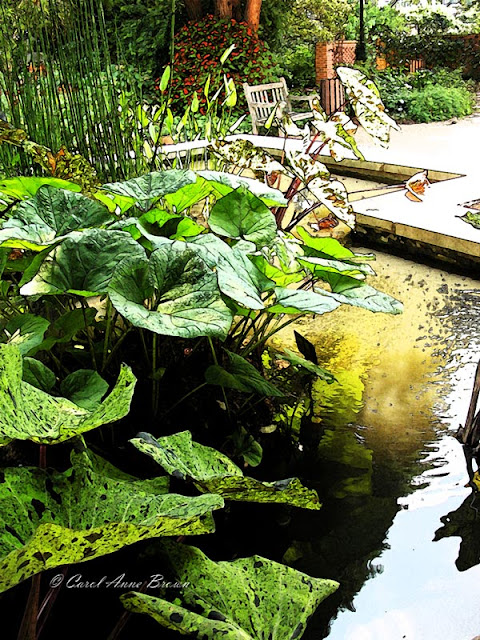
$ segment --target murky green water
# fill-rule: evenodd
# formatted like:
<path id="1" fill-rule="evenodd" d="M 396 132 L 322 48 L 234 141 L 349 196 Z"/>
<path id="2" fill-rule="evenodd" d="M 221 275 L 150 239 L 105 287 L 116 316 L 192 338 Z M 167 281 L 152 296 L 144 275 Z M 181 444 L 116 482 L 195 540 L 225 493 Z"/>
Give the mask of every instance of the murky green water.
<path id="1" fill-rule="evenodd" d="M 297 568 L 315 576 L 335 578 L 342 584 L 338 592 L 321 606 L 308 627 L 304 639 L 359 640 L 469 640 L 480 633 L 480 503 L 464 485 L 468 481 L 462 449 L 452 435 L 466 416 L 476 364 L 480 358 L 480 282 L 378 253 L 376 287 L 400 298 L 405 303 L 404 315 L 392 317 L 349 308 L 301 324 L 300 331 L 315 344 L 324 366 L 335 372 L 339 385 L 318 384 L 315 390 L 317 420 L 324 433 L 315 456 L 307 460 L 302 474 L 313 479 L 321 495 L 327 496 L 319 515 L 301 514 L 292 520 L 289 533 L 292 541 L 284 559 Z"/>

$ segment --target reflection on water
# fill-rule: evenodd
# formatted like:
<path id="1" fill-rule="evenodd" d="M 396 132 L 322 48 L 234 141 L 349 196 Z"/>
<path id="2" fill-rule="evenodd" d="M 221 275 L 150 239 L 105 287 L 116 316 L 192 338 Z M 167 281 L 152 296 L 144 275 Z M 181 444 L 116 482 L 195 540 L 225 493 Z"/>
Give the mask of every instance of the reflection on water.
<path id="1" fill-rule="evenodd" d="M 304 639 L 359 640 L 426 640 L 437 638 L 468 640 L 480 633 L 478 586 L 480 579 L 480 503 L 464 485 L 468 481 L 462 449 L 452 435 L 466 416 L 476 363 L 480 357 L 480 333 L 477 328 L 480 299 L 476 281 L 389 256 L 377 255 L 377 287 L 404 301 L 405 311 L 402 316 L 373 315 L 357 308 L 346 308 L 313 321 L 304 320 L 299 330 L 316 345 L 321 365 L 335 373 L 338 384 L 315 383 L 315 423 L 322 434 L 316 454 L 306 454 L 300 473 L 311 480 L 325 500 L 320 515 L 300 514 L 290 524 L 291 545 L 283 560 L 312 575 L 337 579 L 342 584 L 337 594 L 324 602 L 308 627 Z"/>

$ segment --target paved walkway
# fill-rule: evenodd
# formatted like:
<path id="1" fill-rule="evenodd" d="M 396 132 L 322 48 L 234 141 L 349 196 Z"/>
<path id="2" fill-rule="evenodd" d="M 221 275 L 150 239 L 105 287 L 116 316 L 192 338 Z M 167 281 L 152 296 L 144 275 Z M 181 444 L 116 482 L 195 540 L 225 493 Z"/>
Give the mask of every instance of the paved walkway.
<path id="1" fill-rule="evenodd" d="M 417 167 L 421 166 L 432 169 L 470 174 L 475 173 L 480 177 L 480 116 L 475 116 L 456 121 L 422 124 L 400 125 L 400 131 L 392 131 L 391 140 L 388 150 L 375 145 L 370 137 L 361 129 L 356 136 L 361 150 L 367 160 L 382 161 Z"/>
<path id="2" fill-rule="evenodd" d="M 480 117 L 470 117 L 456 122 L 452 121 L 427 124 L 403 125 L 400 131 L 393 131 L 389 149 L 377 148 L 364 131 L 360 131 L 358 137 L 360 147 L 366 158 L 379 162 L 399 164 L 425 169 L 462 173 L 462 177 L 435 183 L 428 189 L 422 203 L 409 201 L 402 192 L 391 193 L 354 203 L 358 223 L 368 229 L 388 235 L 389 239 L 402 238 L 422 243 L 435 249 L 446 250 L 464 258 L 472 256 L 480 260 L 480 231 L 459 219 L 469 210 L 464 204 L 480 199 Z"/>
<path id="3" fill-rule="evenodd" d="M 437 182 L 429 188 L 423 202 L 413 202 L 407 199 L 403 191 L 392 192 L 352 203 L 359 225 L 384 237 L 382 241 L 400 239 L 416 243 L 419 253 L 424 246 L 442 259 L 456 256 L 467 259 L 472 256 L 480 262 L 480 231 L 459 219 L 469 210 L 464 205 L 480 199 L 480 117 L 476 116 L 460 120 L 426 124 L 402 125 L 399 131 L 392 131 L 390 147 L 386 149 L 375 145 L 372 139 L 361 129 L 357 136 L 358 144 L 367 161 L 377 163 L 377 171 L 385 168 L 382 164 L 390 164 L 385 169 L 393 175 L 399 175 L 399 169 L 391 165 L 400 165 L 413 168 L 403 172 L 409 177 L 421 169 L 462 174 L 462 177 Z M 285 147 L 301 150 L 301 140 L 245 135 L 232 136 L 232 138 L 246 138 L 266 149 L 281 149 Z M 170 147 L 168 151 L 179 151 L 193 145 L 197 147 L 205 143 L 198 142 Z"/>

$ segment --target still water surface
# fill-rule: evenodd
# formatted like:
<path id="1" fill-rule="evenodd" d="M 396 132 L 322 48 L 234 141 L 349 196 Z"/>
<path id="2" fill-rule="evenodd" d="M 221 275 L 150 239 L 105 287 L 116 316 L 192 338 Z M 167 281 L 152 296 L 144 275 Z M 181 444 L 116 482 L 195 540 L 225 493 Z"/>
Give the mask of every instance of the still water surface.
<path id="1" fill-rule="evenodd" d="M 316 456 L 307 462 L 303 471 L 326 498 L 318 517 L 300 515 L 292 520 L 289 533 L 292 542 L 283 560 L 312 575 L 337 579 L 341 584 L 338 593 L 323 603 L 304 634 L 305 640 L 438 640 L 470 640 L 480 632 L 480 503 L 464 485 L 468 482 L 462 448 L 452 435 L 466 416 L 476 364 L 480 358 L 480 282 L 377 252 L 375 287 L 404 301 L 404 315 L 393 317 L 347 308 L 311 321 L 302 321 L 300 331 L 315 344 L 323 365 L 333 371 L 339 382 L 336 386 L 320 383 L 315 389 L 317 422 L 324 431 Z"/>

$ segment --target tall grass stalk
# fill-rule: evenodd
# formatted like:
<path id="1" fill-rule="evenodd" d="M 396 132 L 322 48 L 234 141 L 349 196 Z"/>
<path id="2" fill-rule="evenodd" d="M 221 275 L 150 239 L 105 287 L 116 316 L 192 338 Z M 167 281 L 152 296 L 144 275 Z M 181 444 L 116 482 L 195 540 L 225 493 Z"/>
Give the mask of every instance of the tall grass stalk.
<path id="1" fill-rule="evenodd" d="M 0 11 L 0 91 L 3 95 L 1 103 L 9 121 L 17 127 L 25 129 L 29 138 L 57 152 L 63 144 L 71 151 L 78 152 L 91 161 L 102 179 L 121 180 L 137 174 L 144 168 L 139 166 L 144 159 L 131 153 L 135 145 L 135 132 L 133 127 L 125 128 L 121 126 L 118 108 L 120 91 L 127 87 L 132 106 L 142 102 L 141 86 L 133 82 L 126 70 L 112 64 L 101 3 L 90 0 L 78 0 L 65 16 L 56 0 L 48 0 L 44 5 L 40 4 L 35 13 L 25 17 L 25 24 L 18 25 L 2 4 Z"/>

